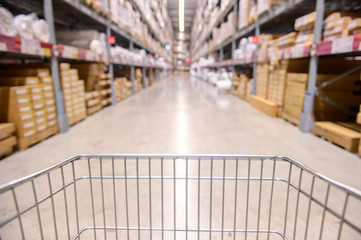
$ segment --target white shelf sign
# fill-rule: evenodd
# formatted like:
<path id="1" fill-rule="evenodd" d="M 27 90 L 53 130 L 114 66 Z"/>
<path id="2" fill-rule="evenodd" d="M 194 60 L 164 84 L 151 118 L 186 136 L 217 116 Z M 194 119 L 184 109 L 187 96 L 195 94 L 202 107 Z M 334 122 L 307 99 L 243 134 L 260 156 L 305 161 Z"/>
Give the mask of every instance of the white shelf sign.
<path id="1" fill-rule="evenodd" d="M 353 43 L 354 37 L 352 36 L 343 38 L 337 39 L 335 39 L 332 43 L 332 48 L 331 53 L 333 54 L 342 53 L 351 52 L 353 49 Z"/>

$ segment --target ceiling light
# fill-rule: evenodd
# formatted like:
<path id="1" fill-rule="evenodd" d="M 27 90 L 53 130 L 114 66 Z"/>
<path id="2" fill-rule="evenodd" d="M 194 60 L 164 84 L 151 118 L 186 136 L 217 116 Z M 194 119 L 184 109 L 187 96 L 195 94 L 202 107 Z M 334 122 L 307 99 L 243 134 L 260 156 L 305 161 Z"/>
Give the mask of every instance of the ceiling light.
<path id="1" fill-rule="evenodd" d="M 184 32 L 184 0 L 179 0 L 179 30 L 180 32 Z"/>

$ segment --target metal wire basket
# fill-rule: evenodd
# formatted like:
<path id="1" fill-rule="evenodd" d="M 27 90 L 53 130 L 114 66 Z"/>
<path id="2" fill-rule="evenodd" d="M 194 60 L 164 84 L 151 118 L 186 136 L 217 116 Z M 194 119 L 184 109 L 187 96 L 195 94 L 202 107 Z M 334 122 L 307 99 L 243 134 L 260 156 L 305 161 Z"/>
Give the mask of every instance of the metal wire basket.
<path id="1" fill-rule="evenodd" d="M 2 240 L 15 239 L 180 239 L 361 239 L 361 192 L 314 172 L 300 163 L 287 157 L 279 156 L 211 155 L 80 155 L 68 159 L 54 166 L 34 174 L 0 186 L 0 235 Z"/>

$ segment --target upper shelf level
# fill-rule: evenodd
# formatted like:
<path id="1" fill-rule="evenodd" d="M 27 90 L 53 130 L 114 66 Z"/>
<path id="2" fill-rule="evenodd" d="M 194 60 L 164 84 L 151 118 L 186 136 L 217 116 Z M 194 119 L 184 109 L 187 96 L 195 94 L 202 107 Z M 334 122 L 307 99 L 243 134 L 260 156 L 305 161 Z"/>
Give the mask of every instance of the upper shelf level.
<path id="1" fill-rule="evenodd" d="M 255 35 L 256 26 L 259 24 L 261 33 L 283 33 L 293 31 L 293 24 L 296 19 L 300 17 L 316 10 L 316 0 L 284 0 L 284 1 L 274 6 L 260 15 L 259 15 L 257 19 L 239 30 L 238 22 L 235 23 L 238 30 L 229 38 L 220 43 L 215 46 L 210 45 L 206 50 L 199 47 L 195 48 L 192 53 L 193 62 L 197 61 L 202 57 L 206 56 L 222 49 L 234 42 L 244 37 Z M 360 4 L 358 0 L 337 1 L 339 0 L 325 0 L 325 11 L 336 11 L 342 9 L 346 11 L 351 9 Z M 206 44 L 206 40 L 210 37 L 210 33 L 206 39 L 201 40 L 199 46 Z M 223 16 L 227 16 L 227 12 L 221 16 Z"/>
<path id="2" fill-rule="evenodd" d="M 169 59 L 164 52 L 158 37 L 153 32 L 147 21 L 145 23 L 154 38 L 150 41 L 145 41 L 131 34 L 128 29 L 123 28 L 111 20 L 104 14 L 95 10 L 80 0 L 58 0 L 53 2 L 54 21 L 57 29 L 92 29 L 97 30 L 100 32 L 106 32 L 108 25 L 112 31 L 112 34 L 116 36 L 117 42 L 122 46 L 128 47 L 130 42 L 152 54 L 158 54 L 164 58 Z M 43 7 L 44 9 L 43 0 L 26 0 L 20 1 L 4 0 L 4 4 L 11 6 L 19 13 L 26 13 L 35 12 L 40 16 L 44 16 Z M 140 9 L 136 7 L 134 1 L 130 1 L 135 7 L 135 9 L 140 10 Z M 159 42 L 159 44 L 153 44 L 153 42 Z"/>
<path id="3" fill-rule="evenodd" d="M 241 59 L 233 59 L 225 60 L 209 64 L 200 65 L 202 67 L 208 67 L 212 68 L 232 66 L 241 65 L 245 65 L 250 64 L 256 61 L 259 62 L 264 62 L 278 60 L 283 60 L 303 58 L 307 58 L 311 56 L 311 54 L 315 54 L 320 57 L 325 56 L 337 56 L 346 57 L 357 56 L 361 54 L 361 34 L 358 34 L 350 36 L 327 41 L 322 41 L 317 44 L 314 49 L 310 44 L 305 46 L 301 45 L 293 47 L 285 48 L 270 52 L 269 51 L 264 53 L 259 52 L 255 55 L 247 56 Z"/>

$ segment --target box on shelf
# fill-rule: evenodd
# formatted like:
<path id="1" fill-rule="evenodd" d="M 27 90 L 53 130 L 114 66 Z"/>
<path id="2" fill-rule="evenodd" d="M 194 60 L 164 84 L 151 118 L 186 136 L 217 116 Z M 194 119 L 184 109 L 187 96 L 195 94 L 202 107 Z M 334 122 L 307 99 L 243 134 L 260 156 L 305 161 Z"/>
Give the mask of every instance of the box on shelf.
<path id="1" fill-rule="evenodd" d="M 247 98 L 248 86 L 249 80 L 249 76 L 248 78 L 247 74 L 241 73 L 239 79 L 238 91 L 237 96 L 239 96 L 241 99 L 246 100 Z"/>
<path id="2" fill-rule="evenodd" d="M 295 20 L 294 29 L 298 31 L 302 31 L 309 30 L 314 28 L 314 24 L 316 20 L 316 12 L 312 12 L 312 13 L 305 15 Z"/>
<path id="3" fill-rule="evenodd" d="M 259 64 L 257 67 L 257 76 L 256 91 L 256 95 L 264 99 L 267 99 L 267 94 L 269 75 L 268 77 L 269 71 L 269 65 L 266 63 L 262 63 L 264 64 Z"/>
<path id="4" fill-rule="evenodd" d="M 265 12 L 271 9 L 271 7 L 284 1 L 282 0 L 257 0 L 257 14 L 260 15 Z"/>
<path id="5" fill-rule="evenodd" d="M 60 73 L 61 77 L 61 84 L 63 92 L 64 98 L 65 111 L 67 115 L 68 119 L 68 124 L 71 126 L 76 123 L 86 118 L 85 92 L 85 84 L 83 80 L 79 80 L 79 70 L 75 68 L 71 68 L 72 66 L 67 63 L 61 63 L 61 69 Z"/>
<path id="6" fill-rule="evenodd" d="M 347 27 L 347 28 L 349 35 L 351 35 L 360 34 L 361 32 L 361 18 L 356 18 L 352 20 Z"/>
<path id="7" fill-rule="evenodd" d="M 308 78 L 308 74 L 302 73 L 293 73 L 289 72 L 287 75 L 287 84 L 286 89 L 283 109 L 282 114 L 282 118 L 283 118 L 294 124 L 299 125 L 300 117 L 303 110 L 304 98 L 306 91 Z"/>
<path id="8" fill-rule="evenodd" d="M 253 79 L 250 79 L 247 84 L 247 88 L 246 101 L 250 101 L 250 98 L 252 94 L 253 83 Z"/>

